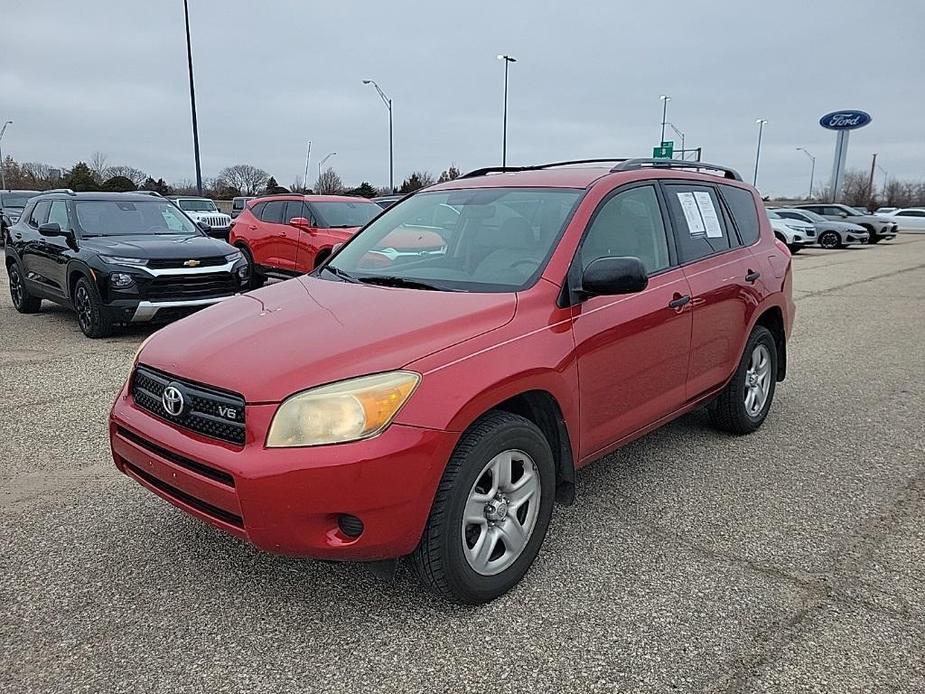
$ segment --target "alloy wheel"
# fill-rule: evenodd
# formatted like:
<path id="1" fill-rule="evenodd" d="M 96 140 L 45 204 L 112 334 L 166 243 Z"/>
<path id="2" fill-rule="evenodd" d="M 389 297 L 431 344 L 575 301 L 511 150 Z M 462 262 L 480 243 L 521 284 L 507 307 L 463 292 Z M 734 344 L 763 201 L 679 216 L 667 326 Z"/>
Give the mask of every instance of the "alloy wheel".
<path id="1" fill-rule="evenodd" d="M 771 356 L 768 347 L 763 344 L 758 344 L 752 352 L 746 373 L 745 382 L 745 392 L 744 403 L 747 414 L 751 417 L 757 417 L 766 404 L 770 387 L 771 369 Z"/>
<path id="2" fill-rule="evenodd" d="M 498 574 L 512 565 L 523 552 L 529 541 L 537 520 L 541 497 L 541 484 L 539 470 L 531 457 L 521 450 L 506 450 L 492 458 L 484 467 L 470 490 L 464 509 L 461 532 L 464 554 L 469 565 L 476 573 L 487 576 Z"/>
<path id="3" fill-rule="evenodd" d="M 81 285 L 77 287 L 75 299 L 75 306 L 77 313 L 78 321 L 82 329 L 89 330 L 92 325 L 92 304 L 87 288 Z"/>
<path id="4" fill-rule="evenodd" d="M 820 245 L 825 248 L 830 249 L 837 248 L 840 242 L 840 239 L 837 233 L 830 231 L 823 234 L 819 241 Z"/>
<path id="5" fill-rule="evenodd" d="M 24 296 L 23 291 L 24 290 L 22 280 L 17 266 L 14 264 L 10 266 L 9 277 L 10 291 L 13 304 L 18 308 L 22 306 Z"/>

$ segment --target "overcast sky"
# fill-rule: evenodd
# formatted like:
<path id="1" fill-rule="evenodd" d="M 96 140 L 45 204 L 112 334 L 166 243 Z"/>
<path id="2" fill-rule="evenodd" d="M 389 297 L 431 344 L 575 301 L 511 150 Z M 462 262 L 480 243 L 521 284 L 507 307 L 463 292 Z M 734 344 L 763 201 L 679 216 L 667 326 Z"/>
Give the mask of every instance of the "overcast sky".
<path id="1" fill-rule="evenodd" d="M 756 118 L 767 118 L 758 183 L 764 194 L 805 194 L 811 163 L 796 147 L 803 146 L 816 156 L 816 180 L 830 177 L 835 134 L 818 126 L 819 116 L 836 109 L 859 108 L 872 114 L 872 124 L 852 133 L 847 166 L 869 168 L 872 152 L 892 177 L 925 179 L 925 137 L 921 117 L 925 110 L 925 1 L 862 2 L 858 0 L 619 2 L 615 0 L 452 2 L 313 2 L 189 0 L 204 178 L 235 162 L 259 165 L 287 186 L 303 173 L 307 140 L 313 140 L 310 181 L 317 176 L 317 161 L 328 152 L 338 153 L 330 161 L 348 184 L 388 182 L 388 124 L 386 108 L 363 78 L 374 78 L 394 101 L 396 184 L 414 168 L 438 172 L 453 162 L 463 170 L 500 163 L 503 68 L 498 52 L 517 57 L 510 74 L 508 162 L 513 164 L 598 156 L 648 156 L 660 137 L 661 93 L 671 95 L 667 118 L 686 134 L 687 147 L 702 146 L 704 159 L 733 166 L 751 181 L 757 134 Z M 14 120 L 2 142 L 3 154 L 66 167 L 98 150 L 108 154 L 110 164 L 128 164 L 173 182 L 194 177 L 182 0 L 59 1 L 3 0 L 0 18 L 0 120 Z"/>

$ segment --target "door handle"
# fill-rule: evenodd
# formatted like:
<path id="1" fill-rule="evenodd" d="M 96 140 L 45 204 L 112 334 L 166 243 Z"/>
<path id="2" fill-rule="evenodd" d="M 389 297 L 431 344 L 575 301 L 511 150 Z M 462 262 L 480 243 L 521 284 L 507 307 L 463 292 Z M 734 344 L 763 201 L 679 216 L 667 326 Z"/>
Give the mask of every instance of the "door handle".
<path id="1" fill-rule="evenodd" d="M 682 295 L 675 293 L 674 297 L 668 304 L 669 307 L 673 309 L 680 309 L 691 301 L 691 297 L 688 295 Z"/>
<path id="2" fill-rule="evenodd" d="M 257 228 L 257 226 L 255 225 L 249 225 L 249 229 L 254 230 L 258 229 Z"/>
<path id="3" fill-rule="evenodd" d="M 750 283 L 754 283 L 758 279 L 760 278 L 760 272 L 754 271 L 749 269 L 745 277 L 745 280 Z"/>

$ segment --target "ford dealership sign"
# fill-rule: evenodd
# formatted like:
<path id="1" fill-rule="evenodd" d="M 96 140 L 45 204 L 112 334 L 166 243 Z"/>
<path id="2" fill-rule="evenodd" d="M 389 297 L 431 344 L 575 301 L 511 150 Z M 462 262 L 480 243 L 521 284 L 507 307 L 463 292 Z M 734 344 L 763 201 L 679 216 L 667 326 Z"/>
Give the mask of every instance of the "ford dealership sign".
<path id="1" fill-rule="evenodd" d="M 870 123 L 872 119 L 870 115 L 864 111 L 854 110 L 843 110 L 827 114 L 820 119 L 820 125 L 825 128 L 833 130 L 850 130 L 860 128 Z"/>

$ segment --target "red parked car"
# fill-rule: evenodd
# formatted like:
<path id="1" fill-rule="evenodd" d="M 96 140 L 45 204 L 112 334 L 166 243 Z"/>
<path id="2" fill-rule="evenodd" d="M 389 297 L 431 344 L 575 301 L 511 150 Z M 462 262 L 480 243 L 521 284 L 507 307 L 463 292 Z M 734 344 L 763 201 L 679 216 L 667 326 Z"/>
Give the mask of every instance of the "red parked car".
<path id="1" fill-rule="evenodd" d="M 241 249 L 250 266 L 250 288 L 262 286 L 268 276 L 287 277 L 310 272 L 330 254 L 335 246 L 347 240 L 371 219 L 381 212 L 381 208 L 367 199 L 355 197 L 289 194 L 256 198 L 247 202 L 243 211 L 234 219 L 228 242 Z"/>
<path id="2" fill-rule="evenodd" d="M 556 165 L 482 170 L 422 191 L 386 210 L 312 274 L 233 298 L 159 331 L 146 342 L 111 412 L 110 433 L 115 463 L 125 474 L 188 513 L 270 552 L 329 559 L 390 560 L 407 555 L 423 583 L 443 596 L 465 603 L 487 602 L 517 584 L 538 554 L 555 502 L 571 502 L 576 470 L 692 409 L 706 406 L 717 428 L 742 435 L 756 430 L 769 414 L 777 382 L 784 380 L 793 314 L 790 254 L 774 237 L 757 192 L 731 170 L 707 164 L 665 160 L 627 160 L 601 167 Z M 437 253 L 391 254 L 389 235 L 406 232 L 423 218 L 445 242 Z"/>

